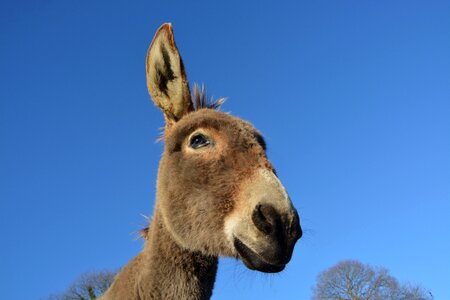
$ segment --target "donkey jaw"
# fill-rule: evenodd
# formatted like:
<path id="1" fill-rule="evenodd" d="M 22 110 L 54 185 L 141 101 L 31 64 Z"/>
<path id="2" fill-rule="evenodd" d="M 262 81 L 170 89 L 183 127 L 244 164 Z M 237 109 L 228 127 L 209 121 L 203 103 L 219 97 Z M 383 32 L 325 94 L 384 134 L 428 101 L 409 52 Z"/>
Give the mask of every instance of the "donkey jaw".
<path id="1" fill-rule="evenodd" d="M 268 262 L 260 255 L 251 249 L 247 246 L 239 239 L 235 237 L 234 240 L 234 246 L 239 256 L 242 260 L 245 265 L 250 269 L 259 271 L 267 273 L 276 273 L 281 271 L 285 269 L 286 264 L 273 264 Z"/>

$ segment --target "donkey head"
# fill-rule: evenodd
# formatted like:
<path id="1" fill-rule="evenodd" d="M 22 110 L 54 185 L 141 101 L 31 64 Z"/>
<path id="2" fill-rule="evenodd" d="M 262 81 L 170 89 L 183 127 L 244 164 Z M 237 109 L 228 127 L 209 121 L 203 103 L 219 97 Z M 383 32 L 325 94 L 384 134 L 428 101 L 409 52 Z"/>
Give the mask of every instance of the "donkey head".
<path id="1" fill-rule="evenodd" d="M 216 256 L 222 255 L 241 258 L 247 267 L 265 272 L 280 272 L 290 260 L 295 243 L 302 235 L 298 215 L 266 155 L 264 138 L 250 123 L 214 109 L 205 104 L 205 94 L 200 95 L 196 87 L 194 96 L 195 106 L 192 100 L 183 64 L 175 43 L 171 25 L 165 23 L 158 30 L 148 51 L 146 68 L 148 89 L 153 101 L 164 113 L 166 124 L 164 137 L 165 147 L 158 172 L 156 213 L 160 214 L 164 224 L 174 240 L 183 248 Z"/>

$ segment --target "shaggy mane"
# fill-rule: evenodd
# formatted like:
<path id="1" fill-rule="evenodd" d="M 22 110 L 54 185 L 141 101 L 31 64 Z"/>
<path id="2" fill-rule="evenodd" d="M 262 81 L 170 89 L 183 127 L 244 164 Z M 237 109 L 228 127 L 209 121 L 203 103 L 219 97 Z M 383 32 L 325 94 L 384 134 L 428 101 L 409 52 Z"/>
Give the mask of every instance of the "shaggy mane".
<path id="1" fill-rule="evenodd" d="M 211 109 L 217 109 L 225 102 L 225 98 L 220 98 L 214 101 L 212 97 L 208 99 L 206 92 L 206 90 L 203 84 L 201 90 L 199 90 L 198 84 L 194 84 L 194 94 L 192 98 L 192 102 L 194 103 L 194 109 L 195 111 L 206 108 Z"/>
<path id="2" fill-rule="evenodd" d="M 149 216 L 142 214 L 141 215 L 145 221 L 145 225 L 140 229 L 132 233 L 136 235 L 136 239 L 142 239 L 147 240 L 148 236 L 149 229 L 152 218 Z"/>
<path id="3" fill-rule="evenodd" d="M 147 240 L 148 238 L 149 227 L 147 225 L 147 227 L 140 229 L 137 231 L 137 239 L 142 239 Z"/>

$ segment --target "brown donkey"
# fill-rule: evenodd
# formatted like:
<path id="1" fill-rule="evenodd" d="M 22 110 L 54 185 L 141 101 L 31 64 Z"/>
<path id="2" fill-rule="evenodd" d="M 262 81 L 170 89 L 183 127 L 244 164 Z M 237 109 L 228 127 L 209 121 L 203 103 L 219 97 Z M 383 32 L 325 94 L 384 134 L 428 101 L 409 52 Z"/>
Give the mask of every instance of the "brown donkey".
<path id="1" fill-rule="evenodd" d="M 195 88 L 193 104 L 183 64 L 175 43 L 171 24 L 164 24 L 157 31 L 147 54 L 146 67 L 148 89 L 154 102 L 164 113 L 166 124 L 164 136 L 165 146 L 158 173 L 156 203 L 150 227 L 144 233 L 146 242 L 144 248 L 117 276 L 114 283 L 101 299 L 209 299 L 212 295 L 219 255 L 240 258 L 249 269 L 265 272 L 281 272 L 290 260 L 295 243 L 302 235 L 298 215 L 266 155 L 264 141 L 260 133 L 249 123 L 225 113 L 215 110 L 221 101 L 208 105 L 204 93 Z"/>

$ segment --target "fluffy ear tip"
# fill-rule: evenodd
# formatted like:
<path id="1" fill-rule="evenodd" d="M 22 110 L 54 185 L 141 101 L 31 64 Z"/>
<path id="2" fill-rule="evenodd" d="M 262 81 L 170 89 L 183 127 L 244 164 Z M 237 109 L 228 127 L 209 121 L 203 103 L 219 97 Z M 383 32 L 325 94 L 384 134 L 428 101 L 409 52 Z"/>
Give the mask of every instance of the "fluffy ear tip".
<path id="1" fill-rule="evenodd" d="M 167 41 L 172 48 L 176 47 L 175 45 L 172 26 L 172 23 L 168 22 L 167 23 L 163 23 L 157 30 L 149 47 L 147 53 L 146 62 L 147 60 L 147 72 L 148 72 L 150 53 L 156 43 L 159 43 L 156 41 L 161 41 L 161 39 Z"/>
<path id="2" fill-rule="evenodd" d="M 160 41 L 162 40 L 169 44 L 172 49 L 176 48 L 174 39 L 172 23 L 168 22 L 163 24 L 157 29 L 151 44 L 148 50 L 149 53 L 151 48 L 153 44 L 155 44 L 157 40 Z"/>
<path id="3" fill-rule="evenodd" d="M 173 30 L 172 23 L 168 22 L 163 24 L 158 28 L 158 29 L 155 35 L 155 37 L 162 33 L 166 33 L 169 36 L 173 36 Z"/>
<path id="4" fill-rule="evenodd" d="M 170 22 L 165 22 L 167 23 L 163 23 L 160 27 L 162 28 L 162 27 L 170 29 L 172 28 L 172 23 Z"/>

